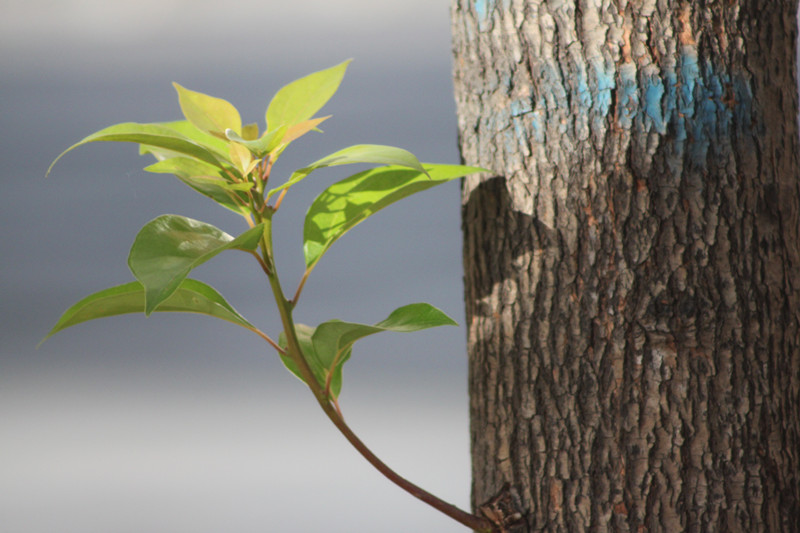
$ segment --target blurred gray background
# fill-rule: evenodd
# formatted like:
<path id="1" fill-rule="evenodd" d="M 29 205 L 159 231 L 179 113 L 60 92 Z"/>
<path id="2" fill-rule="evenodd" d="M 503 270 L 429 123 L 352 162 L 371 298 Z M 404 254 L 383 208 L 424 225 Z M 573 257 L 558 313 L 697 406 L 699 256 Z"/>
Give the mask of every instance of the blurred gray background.
<path id="1" fill-rule="evenodd" d="M 162 213 L 177 213 L 210 222 L 235 235 L 244 229 L 241 220 L 167 176 L 141 172 L 150 159 L 139 157 L 133 144 L 99 143 L 71 152 L 45 180 L 46 166 L 68 145 L 103 127 L 124 121 L 161 121 L 181 118 L 171 81 L 232 101 L 247 122 L 262 121 L 267 102 L 279 87 L 300 76 L 354 58 L 338 94 L 323 111 L 335 115 L 324 126 L 325 134 L 311 134 L 286 151 L 274 172 L 275 179 L 330 152 L 355 143 L 391 144 L 411 150 L 426 162 L 457 163 L 455 106 L 452 98 L 448 0 L 369 1 L 185 0 L 0 0 L 0 184 L 0 296 L 0 528 L 5 533 L 409 532 L 460 532 L 466 529 L 395 488 L 361 459 L 327 421 L 306 389 L 282 367 L 274 352 L 255 335 L 224 322 L 203 317 L 166 314 L 105 319 L 71 328 L 34 348 L 65 309 L 86 294 L 133 279 L 125 263 L 132 238 L 143 224 Z M 409 334 L 385 334 L 360 342 L 346 368 L 341 404 L 348 422 L 371 448 L 397 471 L 447 500 L 467 508 L 470 482 L 464 326 Z M 404 303 L 428 300 L 463 324 L 458 183 L 452 183 L 387 209 L 351 232 L 326 255 L 307 284 L 296 318 L 312 324 L 332 318 L 373 323 Z M 261 272 L 247 255 L 227 252 L 192 274 L 217 288 L 240 312 L 269 333 L 277 334 L 278 324 Z M 280 272 L 289 291 L 296 285 L 302 268 L 301 225 L 306 206 L 324 186 L 356 170 L 340 167 L 317 173 L 289 193 L 275 223 Z"/>

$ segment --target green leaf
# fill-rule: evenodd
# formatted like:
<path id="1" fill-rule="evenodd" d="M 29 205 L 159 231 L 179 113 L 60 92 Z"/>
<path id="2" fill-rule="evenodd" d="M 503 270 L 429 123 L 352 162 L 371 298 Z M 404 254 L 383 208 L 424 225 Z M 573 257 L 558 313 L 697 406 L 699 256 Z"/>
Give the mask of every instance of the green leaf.
<path id="1" fill-rule="evenodd" d="M 190 156 L 218 167 L 221 165 L 215 156 L 207 149 L 189 140 L 173 129 L 157 124 L 122 123 L 104 129 L 90 135 L 68 148 L 55 159 L 48 169 L 47 174 L 49 174 L 56 162 L 67 153 L 78 147 L 91 142 L 103 142 L 107 141 L 120 142 L 131 142 L 154 146 Z"/>
<path id="2" fill-rule="evenodd" d="M 308 364 L 320 386 L 325 387 L 325 372 L 322 366 L 317 359 L 311 338 L 316 328 L 302 324 L 295 324 L 295 331 L 299 345 Z M 284 364 L 297 378 L 306 383 L 295 361 L 290 357 L 280 354 L 281 359 Z M 286 351 L 288 348 L 285 333 L 281 331 L 278 341 L 279 346 Z"/>
<path id="3" fill-rule="evenodd" d="M 129 313 L 142 313 L 145 309 L 145 291 L 140 282 L 132 282 L 100 291 L 84 298 L 65 311 L 56 324 L 39 344 L 61 330 L 89 320 Z M 226 301 L 214 288 L 195 280 L 185 279 L 173 293 L 158 307 L 157 312 L 177 312 L 198 313 L 228 321 L 254 331 L 254 327 L 232 307 Z"/>
<path id="4" fill-rule="evenodd" d="M 281 88 L 275 95 L 269 104 L 266 113 L 267 129 L 274 130 L 283 125 L 291 126 L 309 119 L 322 108 L 338 89 L 350 60 L 348 60 L 333 67 L 313 73 L 297 80 Z"/>
<path id="5" fill-rule="evenodd" d="M 332 244 L 352 228 L 373 214 L 387 206 L 410 195 L 472 173 L 489 171 L 481 168 L 456 165 L 443 165 L 425 164 L 426 174 L 417 170 L 394 166 L 376 168 L 362 172 L 331 185 L 316 198 L 307 212 L 304 225 L 304 252 L 307 269 L 311 270 Z"/>
<path id="6" fill-rule="evenodd" d="M 385 319 L 373 325 L 369 325 L 332 320 L 322 323 L 316 328 L 301 324 L 295 324 L 295 331 L 304 357 L 320 386 L 326 389 L 333 398 L 338 398 L 342 387 L 342 371 L 344 363 L 350 358 L 353 344 L 358 340 L 372 334 L 385 331 L 402 332 L 409 332 L 446 325 L 458 324 L 440 310 L 426 303 L 415 303 L 398 308 Z M 285 355 L 281 355 L 282 362 L 296 377 L 305 382 L 295 361 Z M 281 332 L 278 343 L 286 351 L 287 345 L 285 334 Z"/>
<path id="7" fill-rule="evenodd" d="M 415 303 L 398 308 L 382 321 L 374 325 L 369 325 L 332 320 L 319 325 L 311 336 L 316 363 L 321 366 L 325 376 L 326 384 L 334 398 L 340 394 L 342 383 L 342 367 L 350 357 L 353 345 L 357 340 L 376 333 L 385 331 L 402 332 L 411 332 L 444 325 L 458 325 L 453 320 L 440 310 L 426 303 Z"/>
<path id="8" fill-rule="evenodd" d="M 218 177 L 212 176 L 193 176 L 186 179 L 186 182 L 195 186 L 216 187 L 224 191 L 237 192 L 249 191 L 254 186 L 250 183 L 244 182 L 233 183 Z"/>
<path id="9" fill-rule="evenodd" d="M 147 172 L 173 174 L 186 177 L 202 175 L 203 176 L 218 176 L 221 178 L 226 175 L 220 168 L 196 159 L 181 156 L 177 156 L 161 160 L 144 168 Z"/>
<path id="10" fill-rule="evenodd" d="M 226 100 L 187 89 L 178 84 L 173 82 L 173 85 L 178 93 L 180 106 L 186 119 L 199 129 L 212 134 L 223 137 L 226 129 L 231 129 L 238 133 L 242 132 L 242 124 L 238 110 Z"/>
<path id="11" fill-rule="evenodd" d="M 248 148 L 253 155 L 258 158 L 262 158 L 281 144 L 282 140 L 285 135 L 287 130 L 287 126 L 282 126 L 277 129 L 267 132 L 258 139 L 250 141 L 246 140 L 232 130 L 227 130 L 225 134 L 229 140 L 235 142 Z"/>
<path id="12" fill-rule="evenodd" d="M 247 195 L 243 192 L 250 188 L 252 184 L 246 183 L 233 184 L 227 180 L 227 175 L 218 168 L 198 160 L 184 157 L 174 157 L 157 162 L 143 169 L 147 172 L 172 174 L 194 190 L 210 198 L 219 204 L 241 215 L 245 215 L 249 212 Z"/>
<path id="13" fill-rule="evenodd" d="M 295 171 L 287 182 L 277 188 L 270 190 L 267 196 L 267 200 L 274 194 L 292 186 L 306 177 L 314 170 L 325 167 L 351 164 L 366 163 L 403 166 L 426 173 L 421 163 L 412 153 L 400 148 L 382 145 L 355 145 L 338 151 L 323 158 L 302 169 Z"/>
<path id="14" fill-rule="evenodd" d="M 211 225 L 185 217 L 174 215 L 163 215 L 144 225 L 136 237 L 129 254 L 128 265 L 135 276 L 146 289 L 145 314 L 149 315 L 174 292 L 190 271 L 225 250 L 234 248 L 249 251 L 256 250 L 263 234 L 263 225 L 255 226 L 234 239 L 233 237 Z"/>
<path id="15" fill-rule="evenodd" d="M 156 124 L 170 129 L 176 132 L 184 138 L 207 149 L 220 161 L 225 161 L 228 155 L 228 142 L 198 129 L 187 120 L 181 120 L 158 123 Z M 140 147 L 140 153 L 153 153 L 157 159 L 163 159 L 176 156 L 176 153 L 161 149 L 144 145 Z M 161 153 L 166 153 L 166 156 L 160 157 Z"/>

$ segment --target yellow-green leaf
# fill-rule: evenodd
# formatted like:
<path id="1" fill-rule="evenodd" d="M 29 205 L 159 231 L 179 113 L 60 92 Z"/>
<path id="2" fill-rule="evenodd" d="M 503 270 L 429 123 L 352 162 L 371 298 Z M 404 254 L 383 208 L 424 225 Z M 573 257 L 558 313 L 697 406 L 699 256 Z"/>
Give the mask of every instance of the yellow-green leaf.
<path id="1" fill-rule="evenodd" d="M 322 108 L 335 93 L 342 80 L 350 59 L 333 67 L 313 73 L 297 80 L 283 87 L 275 94 L 268 107 L 266 114 L 266 118 L 268 129 L 274 130 L 283 125 L 290 126 L 310 119 Z"/>
<path id="2" fill-rule="evenodd" d="M 47 170 L 48 175 L 56 162 L 67 153 L 78 147 L 91 142 L 131 142 L 167 150 L 171 152 L 187 155 L 220 168 L 222 168 L 221 164 L 212 152 L 208 149 L 195 143 L 174 129 L 158 124 L 122 123 L 105 128 L 86 137 L 65 150 L 55 159 Z"/>
<path id="3" fill-rule="evenodd" d="M 243 139 L 248 140 L 254 140 L 258 138 L 259 134 L 259 129 L 258 124 L 252 123 L 243 126 L 241 135 Z"/>
<path id="4" fill-rule="evenodd" d="M 233 142 L 229 144 L 229 150 L 230 160 L 239 171 L 243 177 L 248 175 L 257 162 L 253 157 L 249 149 L 239 143 Z"/>
<path id="5" fill-rule="evenodd" d="M 187 89 L 176 83 L 172 83 L 178 93 L 180 106 L 186 119 L 199 129 L 217 136 L 224 137 L 224 132 L 229 128 L 241 134 L 242 126 L 241 120 L 238 110 L 226 100 Z"/>

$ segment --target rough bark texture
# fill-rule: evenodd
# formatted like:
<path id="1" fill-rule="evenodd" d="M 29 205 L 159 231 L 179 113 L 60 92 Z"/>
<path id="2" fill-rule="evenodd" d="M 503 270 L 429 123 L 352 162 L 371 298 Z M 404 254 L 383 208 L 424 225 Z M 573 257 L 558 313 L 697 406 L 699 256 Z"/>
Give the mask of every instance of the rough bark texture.
<path id="1" fill-rule="evenodd" d="M 497 175 L 468 178 L 463 185 L 464 258 L 469 343 L 474 507 L 493 497 L 506 482 L 516 491 L 528 531 L 799 531 L 800 525 L 800 208 L 795 53 L 797 0 L 549 0 L 453 0 L 454 77 L 463 160 L 492 169 Z"/>

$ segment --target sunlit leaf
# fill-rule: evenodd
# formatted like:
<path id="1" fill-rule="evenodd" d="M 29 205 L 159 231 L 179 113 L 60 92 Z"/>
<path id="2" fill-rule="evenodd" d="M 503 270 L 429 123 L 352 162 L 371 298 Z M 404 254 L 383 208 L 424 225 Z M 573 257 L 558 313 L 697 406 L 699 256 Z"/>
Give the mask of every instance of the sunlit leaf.
<path id="1" fill-rule="evenodd" d="M 290 126 L 308 120 L 322 108 L 338 89 L 350 60 L 336 66 L 310 74 L 285 86 L 278 91 L 269 104 L 266 114 L 266 118 L 268 129 L 273 130 L 283 125 Z"/>
<path id="2" fill-rule="evenodd" d="M 42 341 L 62 330 L 80 323 L 95 319 L 130 313 L 143 313 L 145 309 L 145 291 L 141 283 L 135 281 L 100 291 L 84 298 L 65 311 L 56 324 Z M 158 307 L 157 312 L 178 312 L 197 313 L 225 320 L 252 330 L 255 328 L 231 306 L 224 299 L 214 288 L 195 280 L 185 279 L 173 293 Z"/>
<path id="3" fill-rule="evenodd" d="M 311 131 L 322 131 L 318 129 L 319 124 L 327 120 L 331 115 L 326 116 L 301 122 L 288 127 L 286 134 L 282 140 L 282 144 L 287 144 L 301 137 Z"/>
<path id="4" fill-rule="evenodd" d="M 180 120 L 178 121 L 173 121 L 158 123 L 160 125 L 175 131 L 185 138 L 205 148 L 216 156 L 220 160 L 224 161 L 227 157 L 228 153 L 228 142 L 224 139 L 214 136 L 197 128 L 187 120 Z"/>
<path id="5" fill-rule="evenodd" d="M 412 153 L 400 148 L 382 145 L 354 145 L 324 157 L 308 166 L 294 172 L 286 183 L 268 192 L 267 199 L 276 193 L 290 187 L 303 179 L 316 169 L 333 166 L 362 163 L 404 166 L 424 173 L 426 172 L 419 160 Z"/>
<path id="6" fill-rule="evenodd" d="M 486 172 L 486 169 L 456 165 L 443 165 L 425 164 L 426 174 L 417 170 L 395 166 L 382 167 L 361 172 L 331 185 L 316 198 L 307 212 L 304 225 L 304 252 L 307 269 L 312 269 L 329 247 L 349 230 L 379 210 L 407 196 L 475 172 Z"/>
<path id="7" fill-rule="evenodd" d="M 190 271 L 225 250 L 236 249 L 251 251 L 256 249 L 263 234 L 263 225 L 258 225 L 235 238 L 209 224 L 178 215 L 163 215 L 146 224 L 137 235 L 131 249 L 128 260 L 129 267 L 135 276 L 146 288 L 145 312 L 148 316 L 177 288 Z"/>
<path id="8" fill-rule="evenodd" d="M 56 162 L 67 153 L 78 147 L 91 142 L 129 142 L 138 143 L 169 150 L 173 152 L 188 155 L 197 159 L 216 166 L 220 166 L 219 161 L 209 150 L 189 140 L 173 129 L 157 124 L 122 123 L 104 129 L 90 135 L 68 148 L 55 159 L 48 169 L 47 174 L 49 174 Z"/>
<path id="9" fill-rule="evenodd" d="M 342 384 L 341 378 L 343 365 L 349 359 L 353 345 L 357 340 L 376 333 L 385 331 L 402 332 L 411 332 L 429 328 L 447 325 L 458 325 L 453 320 L 440 310 L 426 303 L 415 303 L 398 308 L 382 321 L 372 325 L 353 323 L 334 320 L 320 324 L 312 334 L 313 351 L 317 362 L 325 372 L 326 382 L 333 397 L 338 397 Z"/>
<path id="10" fill-rule="evenodd" d="M 253 123 L 242 126 L 241 137 L 246 140 L 256 140 L 259 136 L 259 128 L 257 123 Z"/>
<path id="11" fill-rule="evenodd" d="M 234 142 L 229 144 L 229 150 L 230 160 L 239 171 L 242 176 L 247 176 L 252 169 L 258 164 L 258 160 L 254 159 L 252 154 L 249 149 L 241 144 Z"/>
<path id="12" fill-rule="evenodd" d="M 277 160 L 285 149 L 295 140 L 301 137 L 311 131 L 316 131 L 321 132 L 321 130 L 316 127 L 331 116 L 327 116 L 318 118 L 304 121 L 287 128 L 285 134 L 281 139 L 279 145 L 270 150 L 270 155 L 273 162 Z"/>
<path id="13" fill-rule="evenodd" d="M 240 134 L 242 127 L 241 120 L 238 110 L 226 100 L 187 89 L 177 83 L 173 83 L 179 97 L 180 106 L 186 119 L 199 129 L 206 132 L 223 137 L 226 129 L 231 129 Z"/>

